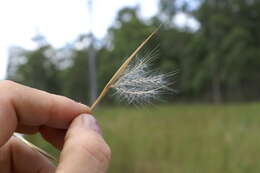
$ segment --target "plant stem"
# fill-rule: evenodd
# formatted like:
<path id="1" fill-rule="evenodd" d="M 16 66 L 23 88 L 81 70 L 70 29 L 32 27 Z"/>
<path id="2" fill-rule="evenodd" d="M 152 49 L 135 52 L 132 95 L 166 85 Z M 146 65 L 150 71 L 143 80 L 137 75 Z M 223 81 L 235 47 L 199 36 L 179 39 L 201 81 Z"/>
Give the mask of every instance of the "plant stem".
<path id="1" fill-rule="evenodd" d="M 49 154 L 40 148 L 31 143 L 21 136 L 17 135 L 18 134 L 13 134 L 13 136 L 17 138 L 27 145 L 31 148 L 37 151 L 52 161 L 57 162 L 57 159 L 53 156 Z"/>

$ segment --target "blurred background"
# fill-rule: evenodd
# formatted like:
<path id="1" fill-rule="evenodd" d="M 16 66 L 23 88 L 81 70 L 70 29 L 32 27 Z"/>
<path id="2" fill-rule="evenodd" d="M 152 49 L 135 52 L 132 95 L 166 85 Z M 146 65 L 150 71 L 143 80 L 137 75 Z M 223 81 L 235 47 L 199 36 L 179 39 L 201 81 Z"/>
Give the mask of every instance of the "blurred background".
<path id="1" fill-rule="evenodd" d="M 105 137 L 112 149 L 113 155 L 109 172 L 117 173 L 121 172 L 128 173 L 167 173 L 171 172 L 184 173 L 209 173 L 239 173 L 246 172 L 255 173 L 260 171 L 260 138 L 258 133 L 260 129 L 259 121 L 260 103 L 260 48 L 260 0 L 127 0 L 123 1 L 117 0 L 104 1 L 100 0 L 69 0 L 65 1 L 57 0 L 11 0 L 0 2 L 0 19 L 1 23 L 0 34 L 0 79 L 8 79 L 56 94 L 60 94 L 90 105 L 119 66 L 151 32 L 161 24 L 160 31 L 153 42 L 158 45 L 160 55 L 155 61 L 154 66 L 164 72 L 179 71 L 174 88 L 178 93 L 167 96 L 164 103 L 155 104 L 151 106 L 137 107 L 128 106 L 115 100 L 111 93 L 106 97 L 94 113 L 102 126 Z M 56 150 L 36 135 L 27 138 L 53 154 L 58 155 Z"/>

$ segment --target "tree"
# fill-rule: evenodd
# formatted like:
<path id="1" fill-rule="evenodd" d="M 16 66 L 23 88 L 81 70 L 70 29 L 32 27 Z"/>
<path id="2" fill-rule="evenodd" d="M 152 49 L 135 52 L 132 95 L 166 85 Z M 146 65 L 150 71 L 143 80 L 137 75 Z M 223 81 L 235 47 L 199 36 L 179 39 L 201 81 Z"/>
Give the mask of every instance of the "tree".
<path id="1" fill-rule="evenodd" d="M 237 93 L 242 93 L 242 82 L 245 76 L 243 75 L 255 68 L 247 63 L 249 61 L 253 61 L 258 62 L 259 54 L 255 49 L 259 42 L 259 35 L 256 31 L 258 27 L 255 23 L 255 20 L 259 18 L 259 1 L 253 1 L 249 2 L 241 0 L 230 0 L 226 1 L 208 0 L 203 0 L 200 8 L 196 11 L 196 15 L 201 25 L 199 33 L 207 42 L 206 50 L 207 54 L 203 62 L 207 70 L 211 82 L 213 101 L 219 102 L 224 95 L 225 90 L 234 94 L 234 88 L 238 88 Z"/>
<path id="2" fill-rule="evenodd" d="M 89 94 L 88 75 L 87 77 L 88 71 L 86 64 L 87 66 L 87 55 L 86 50 L 74 50 L 73 57 L 73 62 L 71 66 L 66 69 L 62 72 L 63 84 L 63 94 L 80 102 L 84 103 L 88 103 Z"/>

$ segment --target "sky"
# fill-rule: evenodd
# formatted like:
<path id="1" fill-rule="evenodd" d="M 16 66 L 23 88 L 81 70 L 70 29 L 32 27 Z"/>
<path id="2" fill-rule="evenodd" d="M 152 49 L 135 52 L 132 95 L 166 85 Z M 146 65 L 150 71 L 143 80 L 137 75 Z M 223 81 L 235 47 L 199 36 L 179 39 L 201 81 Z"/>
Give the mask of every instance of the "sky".
<path id="1" fill-rule="evenodd" d="M 28 49 L 32 49 L 36 46 L 32 39 L 38 32 L 45 36 L 48 42 L 55 47 L 60 47 L 76 39 L 78 35 L 89 32 L 91 26 L 94 33 L 97 38 L 102 39 L 106 34 L 107 28 L 112 24 L 117 13 L 120 9 L 126 6 L 134 6 L 139 3 L 141 10 L 141 16 L 145 18 L 155 15 L 158 11 L 158 0 L 111 0 L 107 1 L 101 0 L 93 0 L 92 24 L 90 26 L 90 20 L 87 0 L 4 0 L 0 2 L 0 76 L 0 80 L 5 78 L 7 65 L 8 53 L 8 47 L 15 45 Z M 188 19 L 184 14 L 179 14 L 176 18 L 176 22 L 180 25 L 189 23 L 192 25 L 196 25 L 193 20 Z"/>

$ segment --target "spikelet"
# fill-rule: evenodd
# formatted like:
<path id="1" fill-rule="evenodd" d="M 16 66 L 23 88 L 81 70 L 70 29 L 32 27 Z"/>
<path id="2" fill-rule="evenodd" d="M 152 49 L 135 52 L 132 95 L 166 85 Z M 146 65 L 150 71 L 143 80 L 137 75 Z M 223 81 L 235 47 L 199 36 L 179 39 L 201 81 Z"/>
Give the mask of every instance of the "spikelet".
<path id="1" fill-rule="evenodd" d="M 139 57 L 138 54 L 135 58 L 136 60 L 130 64 L 128 66 L 124 72 L 114 85 L 113 84 L 111 88 L 115 90 L 115 95 L 121 100 L 125 100 L 129 104 L 135 104 L 140 105 L 150 103 L 155 100 L 159 100 L 161 95 L 167 93 L 175 91 L 169 87 L 173 84 L 168 79 L 177 73 L 161 73 L 158 71 L 152 69 L 151 62 L 155 56 L 152 52 L 148 52 L 143 56 Z"/>

